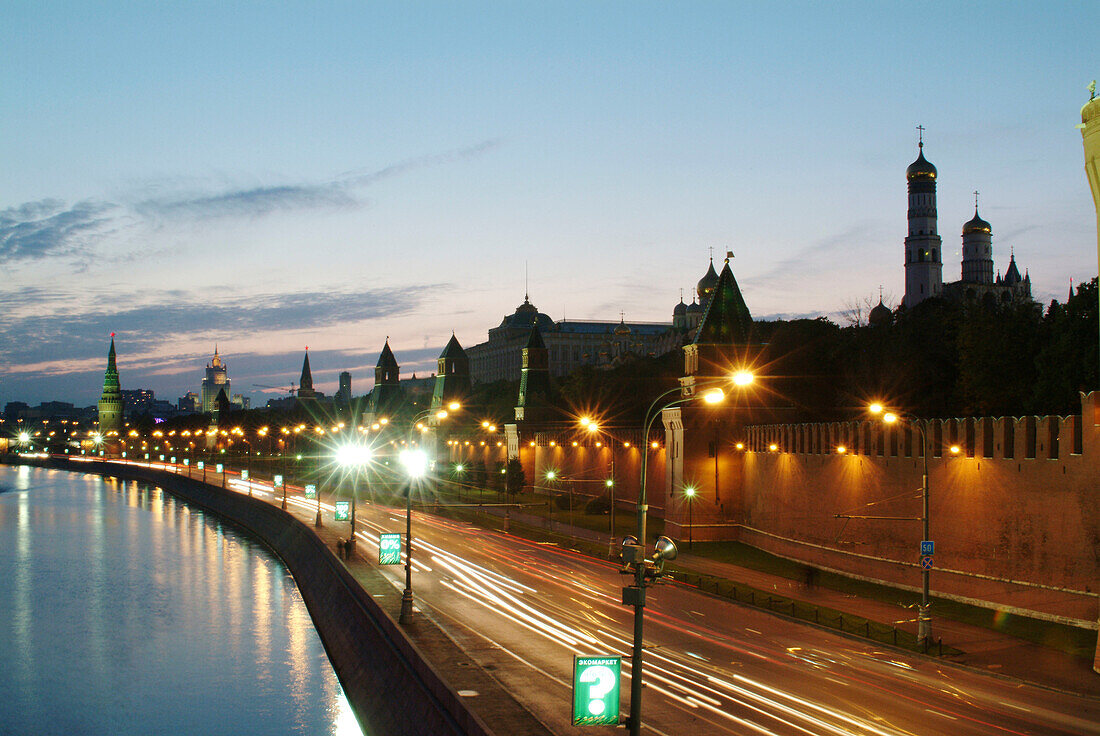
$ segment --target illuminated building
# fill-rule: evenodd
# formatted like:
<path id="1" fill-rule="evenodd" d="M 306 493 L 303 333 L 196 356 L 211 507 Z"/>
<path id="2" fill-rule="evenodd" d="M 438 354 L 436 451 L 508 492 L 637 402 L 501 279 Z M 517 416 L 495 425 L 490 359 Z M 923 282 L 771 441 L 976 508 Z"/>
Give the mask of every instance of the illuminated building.
<path id="1" fill-rule="evenodd" d="M 216 345 L 212 360 L 205 369 L 206 373 L 201 385 L 201 411 L 208 414 L 215 410 L 217 397 L 220 391 L 224 389 L 227 396 L 230 392 L 230 382 L 228 378 L 227 365 L 220 359 Z"/>

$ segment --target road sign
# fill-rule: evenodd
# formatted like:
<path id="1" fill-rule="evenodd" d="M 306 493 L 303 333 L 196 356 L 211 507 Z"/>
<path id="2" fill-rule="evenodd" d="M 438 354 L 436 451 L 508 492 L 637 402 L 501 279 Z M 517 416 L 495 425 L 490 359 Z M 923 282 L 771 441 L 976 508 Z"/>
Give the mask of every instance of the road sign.
<path id="1" fill-rule="evenodd" d="M 923 556 L 920 561 L 921 567 L 927 570 L 931 570 L 933 566 L 933 558 L 930 556 Z"/>
<path id="2" fill-rule="evenodd" d="M 379 565 L 395 565 L 401 563 L 401 535 L 397 533 L 384 533 L 380 535 L 379 550 Z"/>
<path id="3" fill-rule="evenodd" d="M 171 456 L 170 461 L 172 464 L 176 464 L 177 460 L 176 456 Z"/>
<path id="4" fill-rule="evenodd" d="M 200 471 L 204 469 L 204 461 L 198 461 L 197 463 L 197 467 Z"/>
<path id="5" fill-rule="evenodd" d="M 586 657 L 574 656 L 572 725 L 617 725 L 619 721 L 621 657 Z"/>
<path id="6" fill-rule="evenodd" d="M 925 540 L 920 542 L 920 554 L 923 556 L 930 556 L 934 555 L 934 541 Z"/>
<path id="7" fill-rule="evenodd" d="M 183 463 L 185 466 L 189 466 L 190 464 L 190 460 L 189 458 L 185 458 L 183 462 Z M 102 451 L 100 453 L 102 456 Z"/>
<path id="8" fill-rule="evenodd" d="M 216 473 L 224 473 L 224 466 L 222 463 L 218 463 L 217 465 L 216 463 Z"/>
<path id="9" fill-rule="evenodd" d="M 249 480 L 249 471 L 246 469 L 241 471 L 241 479 L 245 481 Z"/>
<path id="10" fill-rule="evenodd" d="M 335 504 L 335 508 L 334 517 L 335 521 L 348 521 L 350 516 L 350 502 L 346 501 L 337 501 Z"/>
<path id="11" fill-rule="evenodd" d="M 306 484 L 304 487 L 304 492 L 305 498 L 310 499 L 316 498 L 316 484 Z"/>
<path id="12" fill-rule="evenodd" d="M 274 475 L 273 480 L 273 485 L 275 489 L 279 489 L 283 487 L 284 480 L 282 475 Z"/>

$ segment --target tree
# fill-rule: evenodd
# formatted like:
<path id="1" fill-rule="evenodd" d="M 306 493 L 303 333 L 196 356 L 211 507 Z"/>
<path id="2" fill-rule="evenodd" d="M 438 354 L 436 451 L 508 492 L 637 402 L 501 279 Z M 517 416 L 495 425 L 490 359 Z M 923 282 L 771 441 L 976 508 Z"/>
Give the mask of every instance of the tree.
<path id="1" fill-rule="evenodd" d="M 520 461 L 518 458 L 513 458 L 508 461 L 506 468 L 506 490 L 508 494 L 514 497 L 520 493 L 526 484 L 526 479 L 524 470 Z"/>

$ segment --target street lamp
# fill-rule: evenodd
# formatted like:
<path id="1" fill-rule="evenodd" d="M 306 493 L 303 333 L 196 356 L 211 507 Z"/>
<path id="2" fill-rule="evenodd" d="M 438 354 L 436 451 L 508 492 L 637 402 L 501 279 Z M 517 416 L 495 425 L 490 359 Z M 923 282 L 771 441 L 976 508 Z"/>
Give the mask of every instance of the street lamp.
<path id="1" fill-rule="evenodd" d="M 930 540 L 928 455 L 930 451 L 924 421 L 908 415 L 903 417 L 894 412 L 884 410 L 882 404 L 876 402 L 869 406 L 869 411 L 873 414 L 882 416 L 882 420 L 887 424 L 892 424 L 904 419 L 909 426 L 915 426 L 920 432 L 923 451 L 922 502 L 922 541 Z M 918 611 L 918 625 L 917 638 L 926 648 L 931 639 L 930 594 L 930 568 L 922 564 L 922 596 Z"/>
<path id="2" fill-rule="evenodd" d="M 401 451 L 400 460 L 409 478 L 406 488 L 406 535 L 405 590 L 403 591 L 399 619 L 400 624 L 411 624 L 413 609 L 412 572 L 411 566 L 413 551 L 413 543 L 411 533 L 411 491 L 413 483 L 424 476 L 427 470 L 428 460 L 426 453 L 420 449 Z"/>
<path id="3" fill-rule="evenodd" d="M 353 489 L 351 504 L 350 523 L 350 532 L 348 544 L 348 554 L 353 553 L 355 548 L 355 538 L 357 484 L 359 472 L 364 465 L 370 462 L 372 455 L 371 448 L 358 442 L 342 444 L 337 450 L 336 457 L 337 463 L 345 469 L 345 475 L 350 467 L 352 471 Z M 320 492 L 317 491 L 317 512 L 315 526 L 322 526 Z"/>
<path id="4" fill-rule="evenodd" d="M 640 736 L 643 659 L 643 639 L 645 592 L 647 584 L 647 570 L 645 557 L 647 501 L 646 488 L 648 460 L 648 451 L 642 455 L 642 464 L 637 505 L 637 539 L 628 544 L 629 537 L 623 540 L 623 562 L 634 568 L 635 585 L 623 589 L 623 603 L 634 605 L 634 625 L 631 664 L 631 692 L 630 709 L 627 725 L 630 736 Z M 681 387 L 677 386 L 662 393 L 655 398 L 644 415 L 643 441 L 648 442 L 652 423 L 661 412 L 675 405 L 691 401 L 695 397 L 683 397 L 669 402 L 654 411 L 665 397 L 681 391 Z M 667 544 L 658 546 L 656 556 L 658 560 L 672 559 L 677 555 L 674 543 L 663 536 L 658 542 L 665 540 Z M 736 386 L 743 387 L 750 385 L 754 380 L 752 372 L 740 370 L 728 377 Z M 724 392 L 717 388 L 704 394 L 703 399 L 710 404 L 714 404 L 724 399 Z M 698 384 L 699 388 L 711 388 L 725 382 L 725 378 Z M 659 569 L 654 575 L 660 574 Z"/>
<path id="5" fill-rule="evenodd" d="M 693 530 L 692 513 L 693 501 L 696 494 L 696 490 L 693 486 L 688 486 L 683 489 L 683 493 L 687 501 L 689 515 L 688 523 L 689 549 L 693 549 Z"/>

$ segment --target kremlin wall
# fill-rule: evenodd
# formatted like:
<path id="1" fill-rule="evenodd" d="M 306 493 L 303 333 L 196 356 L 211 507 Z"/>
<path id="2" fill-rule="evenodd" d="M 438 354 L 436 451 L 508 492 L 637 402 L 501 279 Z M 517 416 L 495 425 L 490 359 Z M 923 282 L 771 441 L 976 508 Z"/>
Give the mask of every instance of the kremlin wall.
<path id="1" fill-rule="evenodd" d="M 911 589 L 919 589 L 922 458 L 919 432 L 879 421 L 737 426 L 736 410 L 673 408 L 663 412 L 665 441 L 649 447 L 647 482 L 650 515 L 665 519 L 665 533 L 679 540 L 688 538 L 688 507 L 682 488 L 692 486 L 691 535 L 695 540 L 736 540 L 821 569 Z M 1004 611 L 1096 630 L 1100 609 L 1100 506 L 1096 502 L 1096 478 L 1100 477 L 1100 391 L 1082 395 L 1082 415 L 934 420 L 928 424 L 931 539 L 937 543 L 932 578 L 933 594 Z M 575 428 L 526 432 L 516 425 L 508 425 L 508 447 L 453 444 L 447 448 L 452 462 L 484 461 L 488 465 L 518 456 L 536 493 L 594 497 L 605 493 L 604 480 L 613 475 L 618 512 L 633 512 L 641 470 L 641 430 L 603 433 L 597 439 Z M 903 517 L 908 520 L 841 518 L 837 515 Z M 557 480 L 545 480 L 552 469 Z"/>

